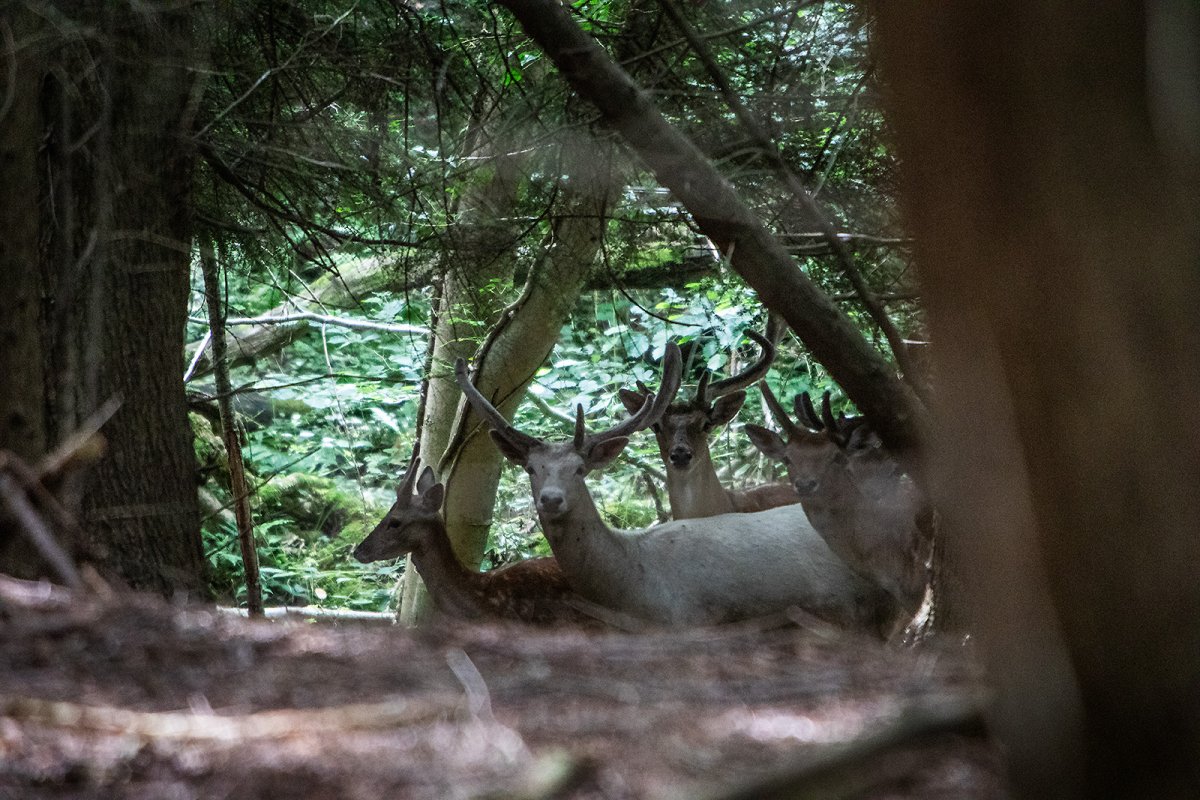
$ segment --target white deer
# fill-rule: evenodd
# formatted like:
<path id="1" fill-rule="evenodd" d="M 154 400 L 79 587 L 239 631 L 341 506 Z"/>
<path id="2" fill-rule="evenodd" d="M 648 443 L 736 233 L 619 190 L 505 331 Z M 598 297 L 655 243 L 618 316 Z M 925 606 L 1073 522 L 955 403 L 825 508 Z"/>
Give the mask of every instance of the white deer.
<path id="1" fill-rule="evenodd" d="M 668 626 L 712 624 L 765 615 L 795 606 L 841 625 L 878 630 L 881 592 L 838 558 L 812 527 L 799 504 L 751 514 L 730 514 L 669 522 L 643 530 L 614 530 L 603 521 L 585 483 L 586 474 L 611 462 L 629 442 L 627 436 L 650 425 L 670 401 L 679 385 L 681 364 L 678 348 L 671 344 L 666 353 L 661 395 L 649 395 L 638 413 L 606 431 L 590 435 L 585 433 L 582 406 L 577 408 L 574 438 L 565 442 L 547 442 L 515 429 L 471 383 L 464 360 L 456 362 L 456 379 L 473 408 L 492 427 L 491 435 L 503 454 L 528 472 L 539 521 L 565 575 L 577 592 L 592 602 L 632 617 Z"/>

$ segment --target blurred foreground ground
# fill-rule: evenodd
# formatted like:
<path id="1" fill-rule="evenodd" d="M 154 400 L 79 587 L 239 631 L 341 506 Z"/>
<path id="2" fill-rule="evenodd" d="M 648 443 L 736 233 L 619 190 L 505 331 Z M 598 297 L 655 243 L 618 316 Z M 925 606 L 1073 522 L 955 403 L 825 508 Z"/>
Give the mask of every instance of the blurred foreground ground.
<path id="1" fill-rule="evenodd" d="M 487 799 L 759 798 L 799 796 L 761 782 L 771 775 L 814 772 L 813 765 L 845 749 L 845 743 L 905 725 L 919 707 L 937 707 L 982 687 L 978 671 L 960 649 L 932 643 L 904 651 L 854 637 L 763 625 L 649 634 L 507 626 L 443 626 L 411 632 L 390 626 L 286 621 L 253 622 L 198 607 L 176 608 L 142 596 L 83 601 L 6 590 L 0 598 L 0 798 L 374 798 Z M 1004 796 L 999 754 L 977 728 L 936 725 L 833 773 L 826 796 L 877 798 L 992 798 Z"/>

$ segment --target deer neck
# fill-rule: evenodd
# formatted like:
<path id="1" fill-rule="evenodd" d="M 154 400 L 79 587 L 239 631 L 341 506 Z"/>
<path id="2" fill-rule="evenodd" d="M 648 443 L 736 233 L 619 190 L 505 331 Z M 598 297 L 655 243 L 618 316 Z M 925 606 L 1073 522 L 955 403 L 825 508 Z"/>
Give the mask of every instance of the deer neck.
<path id="1" fill-rule="evenodd" d="M 730 493 L 720 482 L 709 453 L 704 452 L 702 457 L 697 453 L 697 460 L 687 472 L 676 470 L 667 462 L 667 487 L 673 519 L 701 518 L 735 511 Z"/>
<path id="2" fill-rule="evenodd" d="M 638 572 L 631 568 L 632 538 L 626 533 L 612 529 L 603 521 L 593 499 L 585 486 L 581 484 L 568 512 L 550 518 L 539 511 L 539 521 L 561 569 L 575 591 L 587 599 L 605 605 L 620 607 L 620 600 L 628 595 L 626 587 L 636 583 L 630 578 Z"/>
<path id="3" fill-rule="evenodd" d="M 423 528 L 422 546 L 412 551 L 412 562 L 425 584 L 430 595 L 439 611 L 456 616 L 470 618 L 480 616 L 481 598 L 478 589 L 480 574 L 465 568 L 454 553 L 444 525 L 441 521 L 412 523 Z"/>

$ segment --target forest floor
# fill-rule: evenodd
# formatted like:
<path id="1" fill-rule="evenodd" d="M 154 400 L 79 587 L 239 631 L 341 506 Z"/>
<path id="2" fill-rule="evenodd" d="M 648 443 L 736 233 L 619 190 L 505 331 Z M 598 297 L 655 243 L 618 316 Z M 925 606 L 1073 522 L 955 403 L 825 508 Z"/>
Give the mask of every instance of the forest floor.
<path id="1" fill-rule="evenodd" d="M 1003 798 L 1002 760 L 977 720 L 982 677 L 963 650 L 932 641 L 907 650 L 797 626 L 744 625 L 651 634 L 496 625 L 438 625 L 416 630 L 368 624 L 248 620 L 200 607 L 175 607 L 141 595 L 82 600 L 0 578 L 0 798 L 354 798 L 417 798 L 478 800 L 768 798 L 780 797 Z"/>

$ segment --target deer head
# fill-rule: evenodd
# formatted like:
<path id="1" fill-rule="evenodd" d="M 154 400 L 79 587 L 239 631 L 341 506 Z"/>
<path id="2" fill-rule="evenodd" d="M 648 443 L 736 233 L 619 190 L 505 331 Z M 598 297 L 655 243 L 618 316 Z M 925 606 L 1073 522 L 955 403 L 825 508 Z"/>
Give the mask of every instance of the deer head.
<path id="1" fill-rule="evenodd" d="M 786 441 L 780 434 L 758 425 L 746 424 L 745 429 L 752 442 L 766 456 L 785 463 L 791 483 L 802 498 L 811 497 L 823 488 L 828 489 L 834 481 L 843 482 L 848 476 L 851 456 L 866 452 L 874 443 L 874 437 L 865 426 L 865 418 L 834 418 L 830 403 L 830 391 L 823 394 L 821 411 L 818 415 L 807 392 L 795 396 L 793 404 L 794 413 L 802 424 L 796 425 L 764 381 L 760 387 L 770 412 L 787 435 Z"/>
<path id="2" fill-rule="evenodd" d="M 521 432 L 511 425 L 486 397 L 471 383 L 465 361 L 458 358 L 455 368 L 456 379 L 470 405 L 491 427 L 490 434 L 502 454 L 529 474 L 537 511 L 545 520 L 565 516 L 582 503 L 592 503 L 583 479 L 587 474 L 610 463 L 627 445 L 630 435 L 651 425 L 663 414 L 679 386 L 682 363 L 678 347 L 669 343 L 663 362 L 663 378 L 659 393 L 647 392 L 635 413 L 609 430 L 591 434 L 586 433 L 582 406 L 577 406 L 574 437 L 568 442 L 548 442 Z"/>
<path id="3" fill-rule="evenodd" d="M 658 421 L 652 425 L 664 463 L 670 469 L 685 473 L 696 464 L 708 460 L 708 434 L 713 430 L 731 421 L 743 405 L 746 395 L 745 388 L 762 378 L 770 367 L 775 354 L 774 344 L 769 339 L 754 331 L 747 331 L 746 335 L 760 345 L 762 351 L 757 361 L 738 374 L 711 384 L 707 373 L 702 377 L 692 398 L 669 406 Z M 637 390 L 622 389 L 618 395 L 628 412 L 634 413 L 643 405 L 650 393 L 639 381 Z"/>
<path id="4" fill-rule="evenodd" d="M 385 516 L 354 550 L 353 555 L 357 560 L 364 563 L 397 558 L 426 546 L 427 523 L 440 523 L 440 510 L 444 497 L 444 485 L 436 481 L 433 470 L 427 466 L 417 475 L 419 464 L 418 452 L 415 448 L 405 473 L 396 489 L 397 499 Z M 413 493 L 414 482 L 417 489 Z"/>

